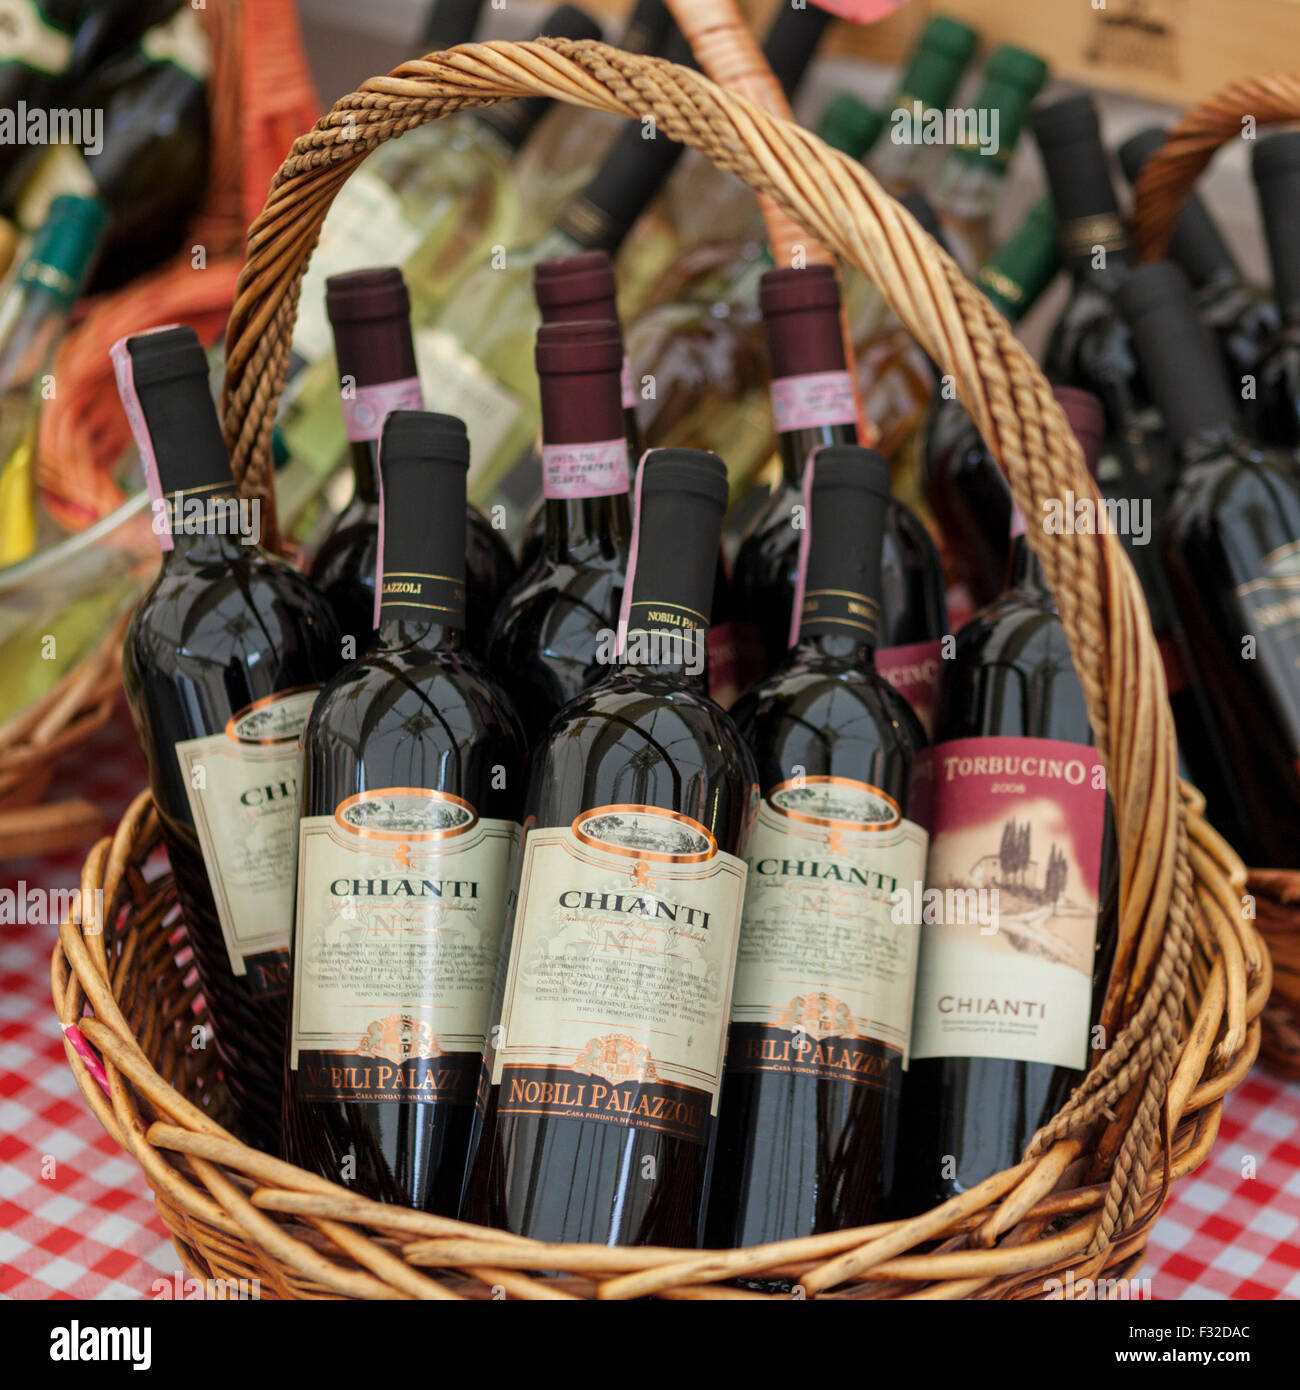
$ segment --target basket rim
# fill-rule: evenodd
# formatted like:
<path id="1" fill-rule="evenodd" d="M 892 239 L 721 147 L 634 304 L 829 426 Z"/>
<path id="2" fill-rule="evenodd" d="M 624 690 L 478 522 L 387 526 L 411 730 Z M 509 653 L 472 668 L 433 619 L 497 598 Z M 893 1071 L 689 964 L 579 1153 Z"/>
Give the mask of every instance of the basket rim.
<path id="1" fill-rule="evenodd" d="M 1115 806 L 1122 874 L 1121 941 L 1104 1017 L 1110 1042 L 1058 1117 L 1036 1136 L 1023 1163 L 951 1203 L 872 1236 L 801 1275 L 809 1294 L 829 1294 L 865 1274 L 936 1282 L 943 1295 L 1011 1296 L 1063 1261 L 1087 1274 L 1131 1261 L 1175 1174 L 1203 1158 L 1216 1131 L 1222 1096 L 1253 1061 L 1269 976 L 1268 957 L 1239 903 L 1245 869 L 1203 820 L 1198 795 L 1177 783 L 1172 721 L 1150 624 L 1133 569 L 1114 536 L 1053 536 L 1033 527 L 1028 534 L 1058 601 Z M 859 164 L 689 69 L 589 42 L 475 43 L 408 62 L 343 98 L 294 145 L 253 228 L 228 337 L 223 411 L 233 461 L 244 488 L 264 496 L 269 480 L 269 435 L 303 270 L 330 202 L 351 169 L 381 141 L 450 111 L 529 94 L 644 118 L 751 184 L 875 282 L 906 328 L 956 380 L 959 395 L 1008 475 L 1014 498 L 1029 516 L 1059 487 L 1096 497 L 1077 444 L 1040 371 L 979 291 Z M 113 904 L 126 892 L 135 929 L 106 953 L 104 923 L 88 932 L 66 922 L 51 967 L 59 1018 L 100 1049 L 110 1096 L 103 1096 L 70 1039 L 65 1043 L 81 1089 L 106 1126 L 141 1162 L 162 1200 L 185 1209 L 184 1239 L 202 1227 L 206 1259 L 236 1236 L 281 1273 L 365 1297 L 379 1280 L 389 1291 L 448 1294 L 353 1224 L 359 1198 L 320 1193 L 321 1180 L 215 1135 L 213 1122 L 166 1085 L 137 1041 L 116 998 L 146 950 L 156 950 L 163 908 L 141 881 L 136 860 L 146 839 L 147 793 L 87 861 L 86 874 Z M 689 1284 L 635 1248 L 616 1257 L 644 1262 L 622 1281 L 599 1280 L 596 1296 L 730 1296 L 715 1284 Z M 351 1264 L 334 1264 L 269 1220 L 267 1188 L 290 1181 L 313 1197 L 301 1220 Z M 439 1248 L 433 1256 L 483 1282 L 474 1250 Z M 591 1247 L 546 1247 L 545 1269 L 570 1269 Z M 192 1131 L 182 1169 L 162 1159 L 177 1130 Z M 1095 1199 L 1065 1188 L 1084 1164 L 1097 1171 Z M 501 1246 L 520 1239 L 457 1224 L 462 1237 Z M 146 1121 L 135 1095 L 183 1121 L 179 1126 Z M 946 1236 L 967 1248 L 915 1255 L 913 1245 Z M 539 1297 L 538 1281 L 510 1274 L 525 1296 Z M 1064 1235 L 1042 1235 L 1057 1220 L 1068 1222 Z"/>

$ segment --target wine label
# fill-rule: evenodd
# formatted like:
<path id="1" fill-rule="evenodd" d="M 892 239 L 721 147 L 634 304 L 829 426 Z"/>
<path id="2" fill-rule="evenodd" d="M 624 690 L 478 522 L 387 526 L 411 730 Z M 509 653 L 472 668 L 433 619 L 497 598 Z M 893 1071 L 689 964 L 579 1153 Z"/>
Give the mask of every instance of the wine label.
<path id="1" fill-rule="evenodd" d="M 834 371 L 775 379 L 771 383 L 771 400 L 776 431 L 782 433 L 803 429 L 855 424 L 857 417 L 853 380 L 848 371 Z"/>
<path id="2" fill-rule="evenodd" d="M 72 56 L 73 40 L 71 35 L 50 23 L 34 0 L 0 0 L 0 64 L 17 62 L 28 68 L 49 75 L 61 75 L 68 67 Z"/>
<path id="3" fill-rule="evenodd" d="M 1235 593 L 1242 605 L 1247 621 L 1246 633 L 1255 636 L 1258 659 L 1267 674 L 1268 684 L 1276 691 L 1271 704 L 1292 750 L 1300 756 L 1300 648 L 1300 540 L 1280 547 L 1264 557 L 1261 566 L 1263 576 L 1237 586 Z"/>
<path id="4" fill-rule="evenodd" d="M 308 362 L 317 362 L 333 353 L 333 336 L 326 309 L 326 280 L 333 275 L 368 267 L 404 264 L 420 244 L 420 232 L 404 213 L 400 198 L 382 178 L 362 167 L 350 176 L 329 210 L 302 281 L 293 336 L 293 350 Z"/>
<path id="5" fill-rule="evenodd" d="M 878 673 L 906 698 L 922 724 L 928 737 L 933 737 L 933 726 L 942 658 L 942 639 L 879 649 L 875 654 Z"/>
<path id="6" fill-rule="evenodd" d="M 716 1110 L 746 869 L 741 859 L 720 850 L 707 828 L 685 815 L 646 805 L 606 805 L 583 813 L 569 827 L 532 829 L 526 839 L 516 922 L 505 988 L 501 1028 L 490 1062 L 501 1113 L 539 1115 L 644 1127 L 702 1144 Z"/>
<path id="7" fill-rule="evenodd" d="M 513 869 L 521 831 L 515 822 L 480 817 L 467 801 L 442 791 L 399 787 L 364 791 L 340 803 L 334 814 L 303 817 L 300 826 L 290 1057 L 299 1098 L 358 1102 L 391 1100 L 473 1104 L 490 1010 L 493 979 L 502 935 L 513 903 Z"/>
<path id="8" fill-rule="evenodd" d="M 320 687 L 289 690 L 262 699 L 233 715 L 221 733 L 180 742 L 175 747 L 232 970 L 258 994 L 282 994 L 288 989 L 288 963 L 299 806 L 300 739 Z"/>
<path id="9" fill-rule="evenodd" d="M 207 36 L 194 8 L 183 5 L 167 20 L 148 30 L 141 40 L 141 50 L 154 63 L 170 63 L 199 83 L 207 82 L 211 68 L 211 51 Z"/>
<path id="10" fill-rule="evenodd" d="M 549 499 L 574 499 L 602 497 L 627 493 L 630 485 L 630 471 L 626 438 L 580 444 L 542 445 L 542 458 L 544 496 Z"/>
<path id="11" fill-rule="evenodd" d="M 923 880 L 928 836 L 920 826 L 905 818 L 895 800 L 869 783 L 833 776 L 809 776 L 772 787 L 760 806 L 746 856 L 749 868 L 732 1003 L 727 1065 L 728 1072 L 776 1071 L 895 1090 L 906 1067 L 918 949 L 918 924 L 912 915 L 913 885 Z"/>
<path id="12" fill-rule="evenodd" d="M 397 410 L 423 410 L 423 399 L 418 376 L 398 381 L 358 387 L 342 396 L 342 409 L 348 441 L 354 442 L 368 442 L 380 439 L 384 420 L 390 412 Z"/>
<path id="13" fill-rule="evenodd" d="M 990 737 L 948 741 L 933 749 L 934 791 L 929 862 L 921 912 L 922 930 L 912 1037 L 912 1057 L 991 1057 L 1082 1069 L 1087 1065 L 1100 871 L 1105 818 L 1105 784 L 1097 751 L 1089 746 L 1047 739 Z"/>

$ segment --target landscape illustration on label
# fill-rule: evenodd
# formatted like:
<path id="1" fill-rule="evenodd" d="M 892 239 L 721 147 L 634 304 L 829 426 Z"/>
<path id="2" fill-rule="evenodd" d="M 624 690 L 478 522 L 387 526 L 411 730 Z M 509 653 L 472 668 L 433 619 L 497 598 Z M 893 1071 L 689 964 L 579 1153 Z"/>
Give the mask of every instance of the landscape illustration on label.
<path id="1" fill-rule="evenodd" d="M 359 793 L 343 802 L 337 809 L 335 818 L 344 829 L 358 835 L 395 840 L 440 839 L 463 833 L 477 824 L 477 814 L 469 803 L 448 793 L 414 788 L 388 788 L 375 791 Z"/>
<path id="2" fill-rule="evenodd" d="M 780 784 L 769 793 L 768 800 L 774 809 L 791 818 L 815 824 L 834 825 L 870 830 L 884 830 L 898 824 L 902 814 L 896 802 L 881 790 L 865 783 L 833 776 L 809 776 Z"/>
<path id="3" fill-rule="evenodd" d="M 659 808 L 634 805 L 610 805 L 584 814 L 573 822 L 573 831 L 579 840 L 612 853 L 663 862 L 702 862 L 712 857 L 716 850 L 715 838 L 699 823 L 686 816 Z"/>

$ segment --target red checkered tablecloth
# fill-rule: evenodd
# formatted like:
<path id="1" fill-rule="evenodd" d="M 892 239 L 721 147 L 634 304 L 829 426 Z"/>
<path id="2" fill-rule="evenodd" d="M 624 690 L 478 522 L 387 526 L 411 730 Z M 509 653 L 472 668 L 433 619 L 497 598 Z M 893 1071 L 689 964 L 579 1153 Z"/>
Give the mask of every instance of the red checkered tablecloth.
<path id="1" fill-rule="evenodd" d="M 117 1147 L 86 1108 L 68 1067 L 49 995 L 49 963 L 54 927 L 0 925 L 0 1295 L 18 1299 L 150 1297 L 156 1280 L 173 1281 L 182 1269 L 137 1164 Z M 1160 1299 L 1264 1299 L 1300 1297 L 1300 1089 L 1258 1068 L 1226 1102 L 1217 1145 L 1201 1170 L 1178 1183 L 1151 1237 L 1141 1293 Z M 144 771 L 128 720 L 121 714 L 69 763 L 80 793 L 118 814 L 144 782 Z M 2 866 L 0 882 L 54 888 L 75 886 L 83 856 L 79 853 Z"/>

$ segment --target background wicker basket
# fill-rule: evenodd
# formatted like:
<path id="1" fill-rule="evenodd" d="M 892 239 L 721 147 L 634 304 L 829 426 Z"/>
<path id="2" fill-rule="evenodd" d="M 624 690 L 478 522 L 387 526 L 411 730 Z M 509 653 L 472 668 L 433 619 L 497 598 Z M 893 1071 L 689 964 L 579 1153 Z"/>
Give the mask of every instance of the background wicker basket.
<path id="1" fill-rule="evenodd" d="M 540 1245 L 516 1236 L 371 1202 L 241 1144 L 220 1126 L 224 1099 L 210 1052 L 193 1046 L 196 989 L 178 933 L 170 882 L 142 876 L 157 830 L 148 795 L 140 796 L 112 839 L 96 846 L 84 869 L 82 910 L 62 926 L 52 965 L 53 993 L 78 1085 L 106 1127 L 140 1162 L 188 1269 L 202 1277 L 257 1277 L 268 1296 L 485 1297 L 494 1288 L 525 1298 L 764 1298 L 725 1283 L 736 1276 L 778 1272 L 797 1277 L 809 1297 L 1034 1298 L 1087 1293 L 1090 1280 L 1133 1276 L 1171 1180 L 1197 1166 L 1215 1139 L 1223 1096 L 1254 1062 L 1271 975 L 1268 956 L 1242 906 L 1245 869 L 1203 820 L 1200 798 L 1177 783 L 1173 728 L 1158 656 L 1135 574 L 1114 536 L 1052 536 L 1029 530 L 1058 600 L 1109 780 L 1121 853 L 1121 942 L 1102 1017 L 1109 1044 L 1059 1115 L 1034 1138 L 1022 1163 L 921 1217 L 736 1252 Z M 302 270 L 335 191 L 372 148 L 408 128 L 463 107 L 531 93 L 656 121 L 660 129 L 739 175 L 875 281 L 909 330 L 956 381 L 962 399 L 1006 469 L 1021 510 L 1032 516 L 1060 489 L 1096 495 L 1075 440 L 1043 377 L 998 314 L 861 166 L 692 71 L 591 43 L 476 44 L 403 65 L 343 100 L 292 148 L 255 226 L 228 337 L 224 423 L 244 490 L 267 496 L 273 414 L 283 378 Z"/>
<path id="2" fill-rule="evenodd" d="M 1287 73 L 1230 84 L 1184 117 L 1174 127 L 1163 146 L 1144 168 L 1137 187 L 1134 217 L 1135 241 L 1142 259 L 1154 259 L 1163 254 L 1181 206 L 1216 152 L 1232 140 L 1254 139 L 1260 125 L 1300 120 L 1300 78 Z M 1263 1015 L 1263 1056 L 1274 1069 L 1300 1080 L 1300 872 L 1261 868 L 1251 872 L 1247 886 L 1259 930 L 1263 933 L 1275 962 L 1274 989 Z"/>
<path id="3" fill-rule="evenodd" d="M 71 529 L 81 529 L 112 513 L 125 499 L 112 475 L 130 438 L 128 424 L 116 401 L 108 349 L 117 338 L 167 320 L 190 323 L 206 344 L 217 340 L 227 319 L 241 265 L 245 228 L 257 212 L 286 144 L 319 110 L 302 49 L 293 0 L 260 0 L 255 4 L 228 2 L 199 10 L 211 46 L 212 68 L 207 92 L 212 135 L 209 185 L 184 249 L 172 261 L 118 291 L 97 297 L 64 341 L 53 366 L 61 391 L 41 414 L 37 468 L 52 511 Z M 103 818 L 91 803 L 75 795 L 41 805 L 51 785 L 56 761 L 90 737 L 112 713 L 121 684 L 120 655 L 124 616 L 40 700 L 0 726 L 0 860 L 49 853 L 88 843 L 103 830 Z M 204 246 L 208 259 L 204 275 L 194 275 L 190 245 Z"/>

